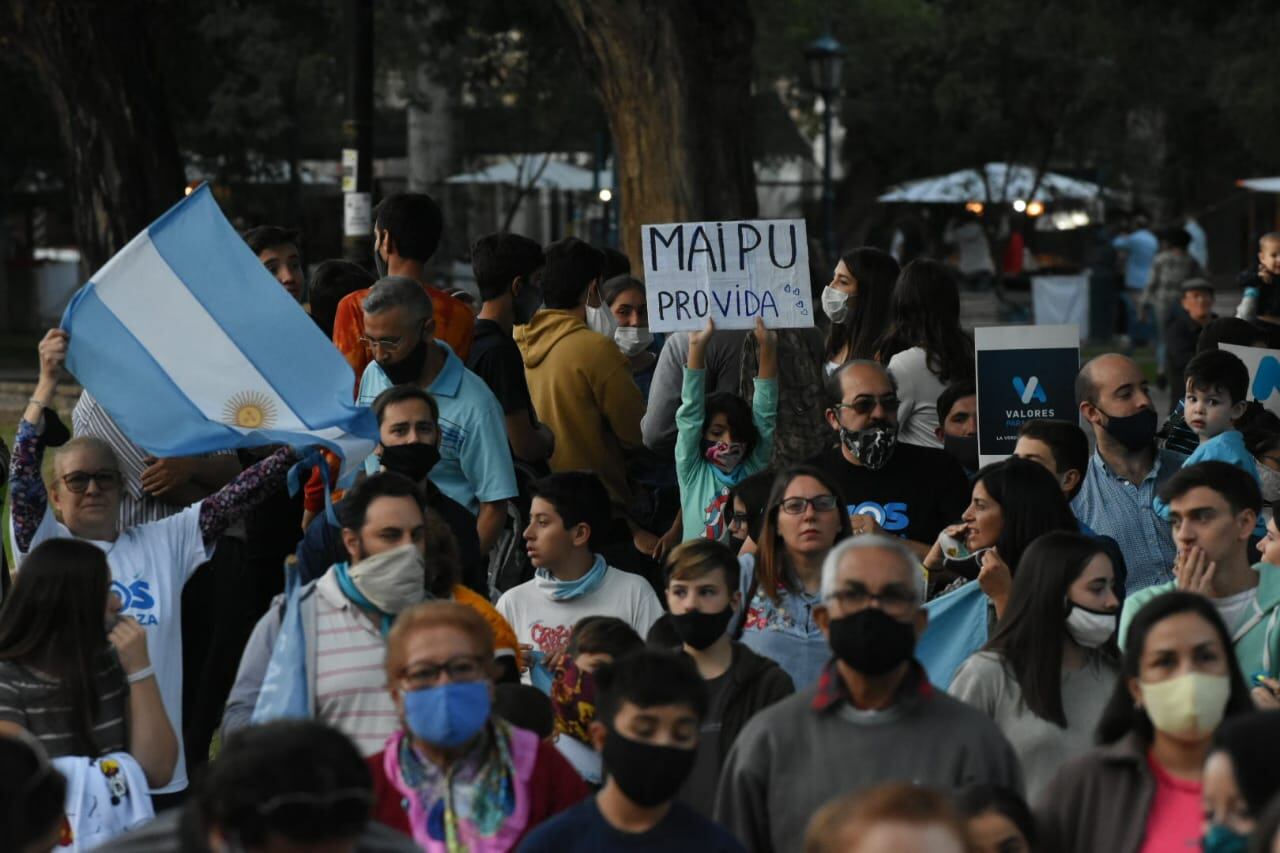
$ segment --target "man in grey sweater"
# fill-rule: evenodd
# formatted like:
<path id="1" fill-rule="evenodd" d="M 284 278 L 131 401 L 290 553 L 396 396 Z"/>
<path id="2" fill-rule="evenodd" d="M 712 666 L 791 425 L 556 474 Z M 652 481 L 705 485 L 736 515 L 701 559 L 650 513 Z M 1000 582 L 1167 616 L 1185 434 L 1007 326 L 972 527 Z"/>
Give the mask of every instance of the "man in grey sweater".
<path id="1" fill-rule="evenodd" d="M 1022 773 L 1010 745 L 987 715 L 932 689 L 924 672 L 913 656 L 914 644 L 928 622 L 922 607 L 924 579 L 908 549 L 897 539 L 874 534 L 848 539 L 832 550 L 823 567 L 821 590 L 823 603 L 814 609 L 814 619 L 826 636 L 835 657 L 816 685 L 762 711 L 748 723 L 733 746 L 722 772 L 714 815 L 751 851 L 801 851 L 808 818 L 829 800 L 844 793 L 892 781 L 906 781 L 945 789 L 987 783 L 1022 791 Z"/>
<path id="2" fill-rule="evenodd" d="M 669 335 L 665 341 L 652 379 L 646 410 L 641 422 L 643 443 L 651 450 L 669 458 L 673 451 L 676 435 L 675 413 L 681 402 L 684 367 L 688 359 L 689 332 L 677 332 Z M 746 329 L 718 330 L 708 343 L 704 352 L 707 394 L 720 391 L 738 394 L 744 341 L 748 333 Z"/>

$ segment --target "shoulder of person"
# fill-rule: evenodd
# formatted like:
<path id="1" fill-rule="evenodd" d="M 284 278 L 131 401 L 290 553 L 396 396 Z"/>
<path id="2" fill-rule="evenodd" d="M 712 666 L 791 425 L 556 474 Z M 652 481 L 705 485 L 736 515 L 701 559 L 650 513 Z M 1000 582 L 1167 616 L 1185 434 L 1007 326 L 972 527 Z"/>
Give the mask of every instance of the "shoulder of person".
<path id="1" fill-rule="evenodd" d="M 955 697 L 935 688 L 929 700 L 923 704 L 931 715 L 940 716 L 946 720 L 944 737 L 946 741 L 955 744 L 965 740 L 987 744 L 997 741 L 1007 744 L 1007 740 L 999 728 L 987 713 Z"/>
<path id="2" fill-rule="evenodd" d="M 784 698 L 760 710 L 746 722 L 734 743 L 744 749 L 761 749 L 761 744 L 776 743 L 784 740 L 816 718 L 812 706 L 816 688 L 810 687 Z"/>

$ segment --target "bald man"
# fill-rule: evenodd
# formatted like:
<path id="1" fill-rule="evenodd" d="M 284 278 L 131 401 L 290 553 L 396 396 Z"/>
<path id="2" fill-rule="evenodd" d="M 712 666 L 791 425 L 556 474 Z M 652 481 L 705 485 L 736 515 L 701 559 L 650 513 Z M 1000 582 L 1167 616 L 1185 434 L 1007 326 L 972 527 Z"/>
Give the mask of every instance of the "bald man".
<path id="1" fill-rule="evenodd" d="M 1174 579 L 1172 571 L 1176 550 L 1168 524 L 1157 516 L 1151 505 L 1159 486 L 1181 467 L 1185 457 L 1170 451 L 1156 450 L 1155 439 L 1158 417 L 1148 390 L 1148 383 L 1135 361 L 1120 354 L 1103 354 L 1084 364 L 1077 377 L 1076 394 L 1081 414 L 1094 433 L 1096 449 L 1091 458 L 1080 490 L 1071 503 L 1077 518 L 1099 534 L 1116 539 L 1128 567 L 1127 594 Z"/>

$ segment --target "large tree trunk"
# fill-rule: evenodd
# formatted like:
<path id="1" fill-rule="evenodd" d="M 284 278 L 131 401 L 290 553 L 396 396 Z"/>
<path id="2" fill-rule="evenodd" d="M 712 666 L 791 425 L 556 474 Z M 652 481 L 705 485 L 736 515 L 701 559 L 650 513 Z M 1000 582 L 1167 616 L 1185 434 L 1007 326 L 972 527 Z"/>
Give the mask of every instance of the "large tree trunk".
<path id="1" fill-rule="evenodd" d="M 616 154 L 617 182 L 621 197 L 622 248 L 640 268 L 640 227 L 645 224 L 714 219 L 752 218 L 757 214 L 753 160 L 751 85 L 754 27 L 747 0 L 557 0 L 576 35 L 585 66 L 592 77 L 609 122 Z"/>
<path id="2" fill-rule="evenodd" d="M 69 188 L 75 228 L 85 268 L 92 272 L 181 196 L 184 175 L 148 33 L 145 4 L 126 0 L 108 3 L 51 2 L 47 0 L 7 0 L 0 15 L 0 47 L 25 59 L 33 68 L 56 114 L 68 160 Z"/>

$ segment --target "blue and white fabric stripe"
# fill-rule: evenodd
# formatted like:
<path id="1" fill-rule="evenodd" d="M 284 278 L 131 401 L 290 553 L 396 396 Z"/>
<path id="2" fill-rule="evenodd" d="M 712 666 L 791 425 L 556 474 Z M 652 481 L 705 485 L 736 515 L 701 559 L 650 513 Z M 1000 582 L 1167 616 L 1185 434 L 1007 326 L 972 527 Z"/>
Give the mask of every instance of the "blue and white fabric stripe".
<path id="1" fill-rule="evenodd" d="M 378 434 L 373 414 L 351 403 L 352 371 L 336 349 L 262 265 L 223 216 L 206 185 L 201 187 L 158 219 L 117 254 L 74 296 L 61 321 L 71 338 L 66 366 L 136 444 L 158 457 L 189 456 L 222 449 L 284 443 L 300 446 L 322 444 L 343 457 L 343 479 L 373 450 Z"/>

